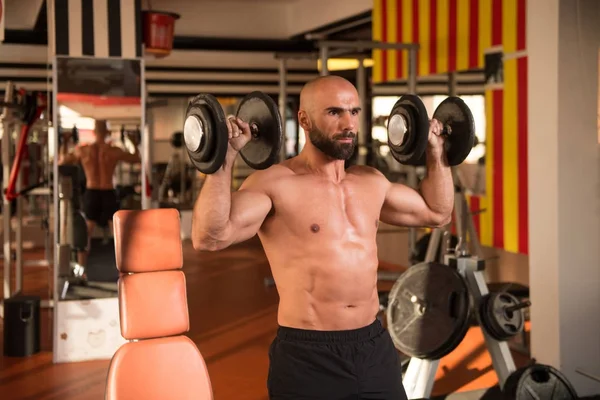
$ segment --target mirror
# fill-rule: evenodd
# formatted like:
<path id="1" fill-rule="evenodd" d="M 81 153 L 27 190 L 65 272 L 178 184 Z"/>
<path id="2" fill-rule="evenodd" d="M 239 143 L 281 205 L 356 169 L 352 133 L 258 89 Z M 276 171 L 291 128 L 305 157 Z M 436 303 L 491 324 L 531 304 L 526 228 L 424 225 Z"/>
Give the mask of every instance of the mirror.
<path id="1" fill-rule="evenodd" d="M 142 159 L 141 133 L 145 124 L 142 67 L 142 60 L 57 57 L 54 70 L 55 82 L 54 123 L 57 154 L 54 158 L 55 172 L 55 228 L 57 277 L 55 291 L 59 301 L 117 297 L 118 272 L 115 263 L 112 217 L 118 209 L 141 209 L 144 169 Z"/>

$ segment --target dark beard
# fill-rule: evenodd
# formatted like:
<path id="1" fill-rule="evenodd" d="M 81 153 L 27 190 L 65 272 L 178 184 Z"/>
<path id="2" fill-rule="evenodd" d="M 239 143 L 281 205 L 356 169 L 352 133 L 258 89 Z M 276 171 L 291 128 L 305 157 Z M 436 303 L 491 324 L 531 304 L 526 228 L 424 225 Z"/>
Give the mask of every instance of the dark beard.
<path id="1" fill-rule="evenodd" d="M 334 135 L 334 138 L 329 138 L 318 129 L 314 129 L 309 132 L 309 139 L 314 146 L 326 155 L 332 158 L 342 160 L 347 160 L 351 158 L 354 152 L 357 142 L 357 134 L 354 132 L 348 132 L 341 134 Z M 353 138 L 352 143 L 341 143 L 336 139 Z"/>

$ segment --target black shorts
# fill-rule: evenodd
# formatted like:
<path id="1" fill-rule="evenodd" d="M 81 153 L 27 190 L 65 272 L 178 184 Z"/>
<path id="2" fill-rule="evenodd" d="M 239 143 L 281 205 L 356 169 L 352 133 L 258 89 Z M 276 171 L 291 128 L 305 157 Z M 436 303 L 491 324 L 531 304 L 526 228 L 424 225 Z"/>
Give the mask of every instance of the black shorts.
<path id="1" fill-rule="evenodd" d="M 114 190 L 85 189 L 83 203 L 83 209 L 86 219 L 94 222 L 101 227 L 106 227 L 109 221 L 111 221 L 114 213 L 118 211 L 119 207 L 116 194 Z"/>
<path id="2" fill-rule="evenodd" d="M 371 324 L 359 329 L 343 331 L 313 331 L 284 327 L 280 327 L 269 351 L 270 362 L 267 386 L 270 400 L 289 399 L 304 400 L 313 399 L 342 400 L 369 399 L 392 400 L 406 400 L 407 398 L 402 382 L 402 374 L 400 358 L 388 332 L 381 324 L 378 319 Z"/>

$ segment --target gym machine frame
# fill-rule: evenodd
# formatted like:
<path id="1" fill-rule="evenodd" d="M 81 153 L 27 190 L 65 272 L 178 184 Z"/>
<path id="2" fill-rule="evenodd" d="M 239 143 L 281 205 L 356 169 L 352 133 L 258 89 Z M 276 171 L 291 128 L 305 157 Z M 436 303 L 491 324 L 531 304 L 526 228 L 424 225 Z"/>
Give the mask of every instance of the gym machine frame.
<path id="1" fill-rule="evenodd" d="M 15 290 L 11 291 L 11 277 L 13 260 L 12 241 L 12 204 L 5 194 L 9 183 L 14 158 L 12 151 L 13 144 L 12 133 L 17 130 L 16 144 L 20 141 L 21 130 L 13 128 L 16 124 L 22 126 L 23 122 L 14 118 L 8 104 L 12 103 L 15 90 L 15 85 L 9 80 L 6 84 L 4 103 L 0 117 L 0 123 L 3 129 L 2 140 L 3 190 L 3 236 L 3 258 L 4 262 L 3 275 L 3 301 L 22 291 L 23 271 L 23 266 L 35 266 L 50 267 L 53 256 L 51 249 L 49 225 L 50 215 L 50 207 L 48 203 L 48 223 L 46 227 L 45 244 L 45 259 L 23 261 L 23 242 L 22 233 L 23 223 L 22 219 L 23 205 L 23 199 L 21 193 L 16 197 L 15 202 L 16 207 L 14 236 L 15 246 Z M 51 192 L 49 181 L 46 183 L 27 191 L 27 195 L 34 196 L 45 196 L 49 199 Z M 23 190 L 21 170 L 17 172 L 16 191 L 18 193 Z M 48 148 L 46 147 L 42 160 L 45 164 L 44 173 L 48 179 L 47 173 Z M 41 307 L 52 307 L 52 300 L 45 300 L 41 302 Z M 3 306 L 0 310 L 0 317 L 3 317 Z M 16 152 L 16 148 L 14 156 L 18 156 Z"/>
<path id="2" fill-rule="evenodd" d="M 408 51 L 408 94 L 416 94 L 417 86 L 417 53 L 420 47 L 418 43 L 388 43 L 376 41 L 352 41 L 330 40 L 321 40 L 317 42 L 319 53 L 276 53 L 275 58 L 279 60 L 279 109 L 281 114 L 284 143 L 286 136 L 287 75 L 287 61 L 291 59 L 313 59 L 321 61 L 320 76 L 328 76 L 328 58 L 333 57 L 342 57 L 348 54 L 378 49 L 385 50 L 403 50 Z M 366 71 L 364 64 L 364 57 L 346 57 L 359 61 L 357 72 L 357 89 L 361 104 L 366 104 L 368 93 L 368 86 Z M 358 164 L 365 164 L 365 159 L 366 137 L 369 125 L 365 118 L 361 115 L 358 142 L 359 151 L 358 158 Z M 415 167 L 407 167 L 408 173 L 408 186 L 416 188 L 418 184 L 417 172 Z M 378 271 L 378 279 L 382 281 L 395 281 L 400 274 L 394 272 Z M 409 248 L 412 253 L 416 246 L 417 233 L 415 228 L 408 228 L 409 240 Z M 265 285 L 270 286 L 274 284 L 273 277 L 265 278 Z M 280 160 L 285 159 L 285 144 L 281 148 Z"/>

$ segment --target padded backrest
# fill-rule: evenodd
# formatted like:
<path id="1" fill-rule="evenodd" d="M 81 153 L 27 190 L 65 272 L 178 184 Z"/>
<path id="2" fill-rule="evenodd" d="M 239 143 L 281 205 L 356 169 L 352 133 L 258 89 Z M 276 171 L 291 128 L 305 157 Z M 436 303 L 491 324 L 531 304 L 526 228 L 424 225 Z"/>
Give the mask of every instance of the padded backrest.
<path id="1" fill-rule="evenodd" d="M 110 364 L 107 383 L 106 398 L 112 400 L 134 399 L 161 400 L 178 399 L 213 399 L 212 390 L 205 362 L 194 343 L 184 335 L 189 329 L 189 317 L 188 313 L 185 276 L 182 270 L 183 260 L 179 213 L 174 209 L 156 209 L 152 210 L 120 210 L 113 217 L 116 266 L 120 273 L 119 284 L 119 301 L 120 323 L 122 336 L 129 341 L 118 349 Z"/>

